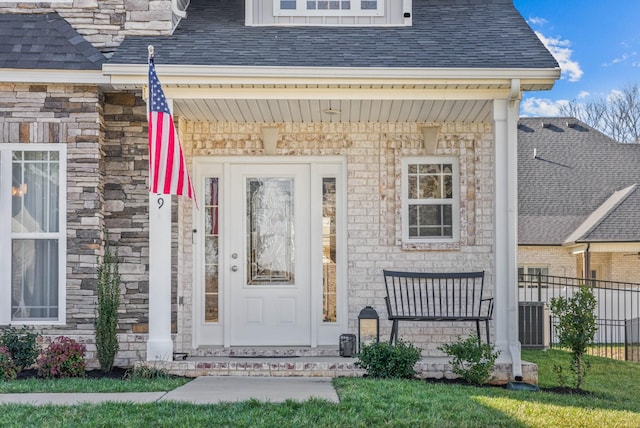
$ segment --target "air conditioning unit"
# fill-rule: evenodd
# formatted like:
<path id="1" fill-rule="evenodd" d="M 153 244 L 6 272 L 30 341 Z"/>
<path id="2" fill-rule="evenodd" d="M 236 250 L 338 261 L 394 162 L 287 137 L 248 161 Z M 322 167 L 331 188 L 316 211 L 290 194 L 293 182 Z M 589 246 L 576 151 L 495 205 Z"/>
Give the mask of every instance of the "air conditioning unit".
<path id="1" fill-rule="evenodd" d="M 549 348 L 550 342 L 549 310 L 545 302 L 519 302 L 519 338 L 522 348 L 537 349 L 545 349 Z"/>

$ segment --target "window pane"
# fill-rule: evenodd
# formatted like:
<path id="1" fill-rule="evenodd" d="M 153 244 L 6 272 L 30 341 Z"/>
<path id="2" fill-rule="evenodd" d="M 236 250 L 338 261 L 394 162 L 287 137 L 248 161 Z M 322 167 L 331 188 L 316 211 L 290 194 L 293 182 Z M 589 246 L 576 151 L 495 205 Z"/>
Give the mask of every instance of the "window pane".
<path id="1" fill-rule="evenodd" d="M 44 232 L 59 232 L 59 164 L 57 160 L 49 160 L 49 152 L 23 152 L 21 156 L 14 157 L 12 169 L 12 232 L 17 233 L 31 232 L 35 233 Z"/>
<path id="2" fill-rule="evenodd" d="M 323 178 L 322 226 L 323 264 L 323 322 L 337 322 L 337 303 L 336 246 L 336 178 Z"/>
<path id="3" fill-rule="evenodd" d="M 271 284 L 288 285 L 294 285 L 294 190 L 294 182 L 292 178 L 248 178 L 246 183 L 247 195 L 247 243 L 248 247 L 247 264 L 247 285 Z"/>
<path id="4" fill-rule="evenodd" d="M 280 9 L 291 10 L 295 10 L 296 8 L 296 0 L 281 0 L 280 3 Z"/>
<path id="5" fill-rule="evenodd" d="M 218 271 L 219 261 L 218 257 L 219 247 L 218 224 L 218 214 L 219 210 L 218 199 L 219 178 L 215 177 L 210 177 L 205 179 L 205 199 L 204 203 L 205 217 L 205 249 L 204 260 L 205 264 L 204 319 L 205 322 L 218 322 L 219 304 L 219 293 L 218 286 L 219 276 Z"/>
<path id="6" fill-rule="evenodd" d="M 12 244 L 12 320 L 27 320 L 56 319 L 58 315 L 58 239 L 13 239 Z"/>
<path id="7" fill-rule="evenodd" d="M 361 3 L 361 9 L 366 10 L 376 10 L 377 8 L 377 1 L 375 0 L 363 0 Z"/>

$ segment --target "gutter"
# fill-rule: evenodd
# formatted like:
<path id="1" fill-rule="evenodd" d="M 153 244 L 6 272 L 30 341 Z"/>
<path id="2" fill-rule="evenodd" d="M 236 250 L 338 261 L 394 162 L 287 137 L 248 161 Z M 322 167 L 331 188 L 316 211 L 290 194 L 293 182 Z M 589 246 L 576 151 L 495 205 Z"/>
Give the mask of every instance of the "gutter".
<path id="1" fill-rule="evenodd" d="M 0 81 L 12 83 L 30 83 L 37 84 L 52 83 L 75 84 L 92 84 L 101 85 L 110 83 L 109 77 L 104 75 L 101 70 L 74 70 L 52 69 L 0 69 Z"/>
<path id="2" fill-rule="evenodd" d="M 264 67 L 156 64 L 156 69 L 162 76 L 164 84 L 180 84 L 186 81 L 192 84 L 221 84 L 221 82 L 234 81 L 240 84 L 246 81 L 281 84 L 285 81 L 294 81 L 298 84 L 316 84 L 320 81 L 335 83 L 341 81 L 351 81 L 363 84 L 405 84 L 409 81 L 414 84 L 444 84 L 494 85 L 499 84 L 511 89 L 512 79 L 520 80 L 522 90 L 543 89 L 550 89 L 560 76 L 560 68 L 535 69 L 517 68 L 496 69 L 492 68 L 395 68 L 373 67 Z M 103 65 L 104 76 L 110 76 L 112 83 L 143 85 L 147 83 L 148 64 L 116 64 L 108 63 Z"/>

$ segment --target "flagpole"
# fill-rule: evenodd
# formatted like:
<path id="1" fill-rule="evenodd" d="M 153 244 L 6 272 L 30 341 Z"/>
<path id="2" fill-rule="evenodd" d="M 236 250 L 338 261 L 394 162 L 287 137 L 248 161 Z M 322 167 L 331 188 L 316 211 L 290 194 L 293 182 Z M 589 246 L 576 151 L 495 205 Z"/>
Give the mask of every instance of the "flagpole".
<path id="1" fill-rule="evenodd" d="M 172 198 L 170 194 L 162 194 L 149 192 L 149 281 L 148 290 L 149 296 L 148 303 L 149 307 L 147 351 L 147 361 L 171 361 L 173 357 L 173 342 L 171 337 L 171 214 Z M 154 96 L 149 85 L 147 101 L 148 105 L 148 117 L 151 121 L 151 105 Z M 149 55 L 148 60 L 150 66 L 154 56 L 154 49 L 151 44 L 148 48 Z M 149 154 L 151 163 L 151 152 Z"/>

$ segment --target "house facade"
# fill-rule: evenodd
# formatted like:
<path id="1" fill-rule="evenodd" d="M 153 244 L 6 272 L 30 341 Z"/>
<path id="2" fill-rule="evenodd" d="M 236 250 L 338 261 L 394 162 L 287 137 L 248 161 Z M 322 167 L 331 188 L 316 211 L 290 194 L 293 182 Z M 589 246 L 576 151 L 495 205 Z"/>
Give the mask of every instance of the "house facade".
<path id="1" fill-rule="evenodd" d="M 78 0 L 70 2 L 0 4 L 0 121 L 0 218 L 2 290 L 0 324 L 36 324 L 47 338 L 62 334 L 80 338 L 92 348 L 97 263 L 104 250 L 105 231 L 118 247 L 122 288 L 118 364 L 131 364 L 138 360 L 169 360 L 175 351 L 205 356 L 211 349 L 245 346 L 336 347 L 341 333 L 356 333 L 360 309 L 370 304 L 380 313 L 382 339 L 391 331 L 385 315 L 382 269 L 425 271 L 484 271 L 496 305 L 491 333 L 504 363 L 512 363 L 514 376 L 519 376 L 520 359 L 516 325 L 517 133 L 519 101 L 523 91 L 550 89 L 560 73 L 557 64 L 509 1 L 262 1 Z M 148 45 L 154 46 L 156 69 L 170 103 L 195 188 L 197 201 L 148 193 L 148 166 L 146 89 Z M 436 347 L 472 330 L 463 324 L 419 323 L 402 328 L 400 335 L 423 349 L 423 355 L 441 355 Z"/>
<path id="2" fill-rule="evenodd" d="M 521 118 L 518 126 L 519 170 L 519 238 L 518 259 L 520 275 L 536 274 L 628 283 L 640 283 L 640 221 L 638 215 L 640 174 L 637 165 L 640 160 L 640 145 L 619 143 L 574 118 Z"/>

